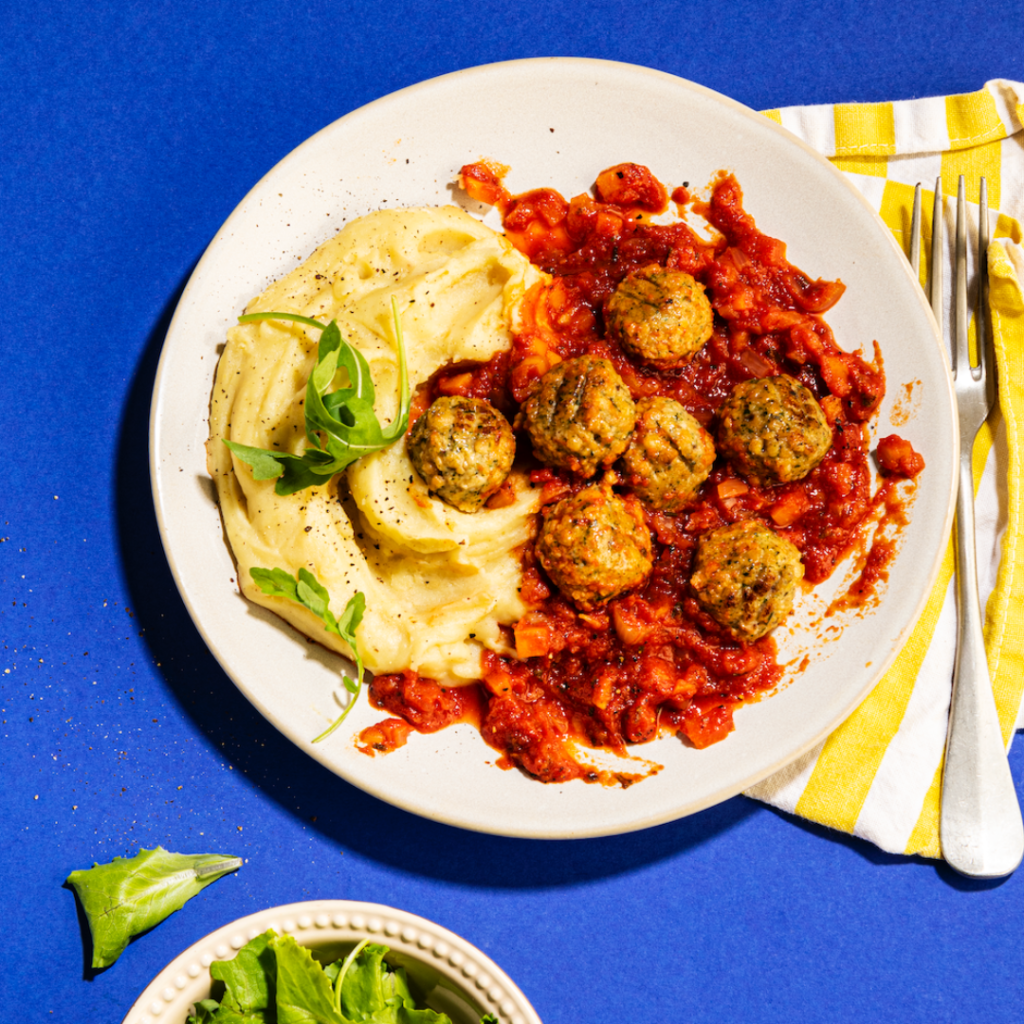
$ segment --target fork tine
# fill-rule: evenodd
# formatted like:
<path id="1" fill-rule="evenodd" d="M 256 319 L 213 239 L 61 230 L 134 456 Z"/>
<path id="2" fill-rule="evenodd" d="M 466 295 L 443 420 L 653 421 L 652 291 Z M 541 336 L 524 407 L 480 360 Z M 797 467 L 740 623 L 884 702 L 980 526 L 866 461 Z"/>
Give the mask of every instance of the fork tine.
<path id="1" fill-rule="evenodd" d="M 909 258 L 915 277 L 920 281 L 921 216 L 921 198 L 922 188 L 919 182 L 915 188 L 911 227 L 910 250 Z"/>
<path id="2" fill-rule="evenodd" d="M 943 202 L 941 177 L 937 177 L 935 182 L 933 213 L 930 277 L 930 301 L 939 329 L 940 336 L 944 334 L 943 297 L 943 263 L 944 235 Z"/>
<path id="3" fill-rule="evenodd" d="M 955 250 L 955 305 L 953 362 L 952 367 L 954 380 L 960 372 L 972 372 L 968 342 L 968 328 L 969 314 L 967 300 L 967 259 L 965 181 L 961 174 L 958 185 Z"/>
<path id="4" fill-rule="evenodd" d="M 989 320 L 989 281 L 987 256 L 990 238 L 986 179 L 982 177 L 979 182 L 978 268 L 979 279 L 978 296 L 978 311 L 976 319 L 976 334 L 981 376 L 985 378 L 989 405 L 994 404 L 996 379 L 993 340 Z"/>

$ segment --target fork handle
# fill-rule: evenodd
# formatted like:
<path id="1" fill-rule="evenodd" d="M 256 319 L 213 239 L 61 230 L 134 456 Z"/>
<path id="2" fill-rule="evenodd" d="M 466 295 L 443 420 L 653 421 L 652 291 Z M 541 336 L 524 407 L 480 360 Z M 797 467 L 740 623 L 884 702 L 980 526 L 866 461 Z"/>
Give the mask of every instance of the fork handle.
<path id="1" fill-rule="evenodd" d="M 958 637 L 942 784 L 940 833 L 943 857 L 956 871 L 976 878 L 998 878 L 1014 872 L 1024 856 L 1024 826 L 995 704 L 984 643 L 977 580 L 974 511 L 974 490 L 970 445 L 965 445 L 960 458 L 960 477 L 956 509 Z"/>

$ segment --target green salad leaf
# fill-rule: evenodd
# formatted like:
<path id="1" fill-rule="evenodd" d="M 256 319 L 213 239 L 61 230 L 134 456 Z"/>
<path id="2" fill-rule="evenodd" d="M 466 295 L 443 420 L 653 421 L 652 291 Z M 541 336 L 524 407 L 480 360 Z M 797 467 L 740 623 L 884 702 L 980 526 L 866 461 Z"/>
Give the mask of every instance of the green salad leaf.
<path id="1" fill-rule="evenodd" d="M 312 318 L 285 312 L 259 312 L 238 317 L 241 324 L 273 319 L 300 323 L 321 330 L 316 364 L 308 379 L 304 406 L 306 435 L 309 445 L 301 455 L 253 447 L 223 439 L 226 446 L 242 461 L 249 464 L 256 480 L 276 479 L 275 492 L 282 496 L 325 483 L 333 476 L 363 456 L 387 447 L 403 436 L 408 424 L 411 401 L 405 352 L 396 298 L 392 297 L 392 309 L 399 364 L 399 409 L 391 425 L 383 428 L 374 411 L 375 392 L 367 361 L 362 354 L 343 339 L 335 320 L 326 325 Z M 345 371 L 347 386 L 328 391 L 339 369 Z"/>
<path id="2" fill-rule="evenodd" d="M 361 691 L 363 672 L 363 663 L 357 647 L 355 632 L 361 622 L 365 609 L 365 594 L 357 591 L 349 600 L 340 618 L 335 618 L 329 607 L 329 593 L 313 574 L 303 567 L 294 578 L 286 569 L 252 567 L 249 574 L 264 594 L 288 599 L 306 608 L 324 622 L 325 630 L 334 633 L 347 643 L 355 656 L 357 673 L 355 681 L 343 675 L 343 684 L 352 697 L 342 714 L 322 733 L 312 741 L 319 742 L 329 736 L 341 725 L 356 702 Z"/>
<path id="3" fill-rule="evenodd" d="M 72 872 L 67 879 L 77 895 L 88 920 L 93 942 L 92 968 L 104 968 L 114 963 L 126 947 L 131 938 L 157 925 L 213 881 L 242 866 L 242 859 L 216 854 L 191 855 L 172 853 L 159 846 L 152 850 L 142 850 L 132 859 L 115 857 L 112 862 Z"/>
<path id="4" fill-rule="evenodd" d="M 388 947 L 364 939 L 344 958 L 325 967 L 291 936 L 279 936 L 271 930 L 251 940 L 232 961 L 216 962 L 210 967 L 212 979 L 221 983 L 216 990 L 220 995 L 199 1001 L 186 1024 L 452 1024 L 448 1015 L 418 1005 L 403 967 L 387 963 Z M 499 1024 L 489 1013 L 482 1018 L 480 1024 Z"/>
<path id="5" fill-rule="evenodd" d="M 212 979 L 224 982 L 227 995 L 225 999 L 228 1009 L 240 1015 L 266 1015 L 272 1004 L 271 988 L 276 977 L 276 960 L 273 952 L 269 947 L 269 935 L 263 934 L 253 939 L 241 949 L 234 959 L 227 961 L 215 961 L 210 967 Z"/>

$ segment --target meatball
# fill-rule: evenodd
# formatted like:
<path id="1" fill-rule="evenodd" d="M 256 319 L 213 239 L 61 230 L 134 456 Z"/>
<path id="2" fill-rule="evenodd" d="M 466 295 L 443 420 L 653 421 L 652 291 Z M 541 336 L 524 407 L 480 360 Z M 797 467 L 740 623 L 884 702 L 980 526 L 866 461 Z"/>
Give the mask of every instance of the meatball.
<path id="1" fill-rule="evenodd" d="M 542 566 L 559 589 L 582 610 L 589 610 L 642 584 L 652 570 L 652 541 L 638 506 L 615 495 L 608 485 L 592 485 L 560 501 L 547 514 L 536 545 L 537 554 Z"/>
<path id="2" fill-rule="evenodd" d="M 712 336 L 713 310 L 702 286 L 690 274 L 653 265 L 631 273 L 621 282 L 605 305 L 605 316 L 608 329 L 619 341 L 624 350 L 636 358 L 657 366 L 666 366 L 691 359 Z"/>
<path id="3" fill-rule="evenodd" d="M 679 403 L 665 396 L 641 399 L 637 404 L 637 421 L 629 445 L 622 458 L 622 482 L 650 507 L 671 513 L 677 513 L 690 503 L 709 474 L 715 459 L 715 449 L 710 433 Z"/>
<path id="4" fill-rule="evenodd" d="M 626 448 L 635 421 L 635 407 L 628 389 L 611 363 L 603 358 L 587 355 L 559 362 L 545 373 L 522 407 L 522 422 L 530 436 L 536 455 L 547 464 L 571 470 L 583 477 L 593 476 L 599 466 L 609 466 Z"/>
<path id="5" fill-rule="evenodd" d="M 431 492 L 450 505 L 464 512 L 477 512 L 492 494 L 500 488 L 510 473 L 515 455 L 515 441 L 511 426 L 504 416 L 485 400 L 459 396 L 441 396 L 416 421 L 408 436 L 407 448 L 412 464 Z"/>
<path id="6" fill-rule="evenodd" d="M 693 573 L 690 581 L 700 605 L 738 640 L 750 643 L 762 637 L 782 622 L 792 610 L 796 586 L 805 574 L 798 549 L 759 520 L 744 520 L 707 533 L 700 539 Z"/>
<path id="7" fill-rule="evenodd" d="M 751 481 L 762 484 L 786 483 L 801 479 L 820 463 L 832 444 L 832 431 L 820 406 L 811 392 L 790 376 L 779 375 L 742 382 L 734 387 L 719 409 L 717 437 L 719 453 L 729 459 L 737 469 Z"/>

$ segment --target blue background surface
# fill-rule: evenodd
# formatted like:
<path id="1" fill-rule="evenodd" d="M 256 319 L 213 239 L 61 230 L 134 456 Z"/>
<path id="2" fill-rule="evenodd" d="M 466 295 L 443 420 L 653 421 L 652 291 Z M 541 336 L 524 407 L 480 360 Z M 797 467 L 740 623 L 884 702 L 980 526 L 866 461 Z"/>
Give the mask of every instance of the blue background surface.
<path id="1" fill-rule="evenodd" d="M 4 441 L 0 515 L 0 901 L 3 938 L 0 1021 L 119 1022 L 150 978 L 183 949 L 220 925 L 263 907 L 311 898 L 354 898 L 391 904 L 438 921 L 490 954 L 523 989 L 547 1024 L 578 1022 L 929 1022 L 1024 1020 L 1021 926 L 1023 874 L 1001 883 L 968 882 L 936 863 L 894 857 L 740 798 L 681 821 L 624 837 L 546 843 L 481 836 L 438 825 L 380 803 L 330 774 L 271 728 L 236 690 L 204 646 L 177 593 L 161 547 L 150 495 L 147 449 L 149 401 L 163 336 L 188 275 L 219 226 L 258 178 L 309 135 L 362 104 L 424 79 L 481 63 L 534 56 L 588 56 L 643 64 L 696 81 L 758 109 L 800 103 L 891 99 L 976 90 L 991 78 L 1024 79 L 1024 16 L 1017 5 L 904 2 L 588 3 L 434 2 L 96 2 L 32 5 L 4 1 L 0 48 L 0 410 Z M 64 880 L 70 871 L 159 844 L 176 851 L 236 853 L 247 862 L 130 947 L 112 968 L 95 976 L 85 968 L 82 923 Z M 1010 760 L 1020 788 L 1024 754 L 1018 741 Z"/>

